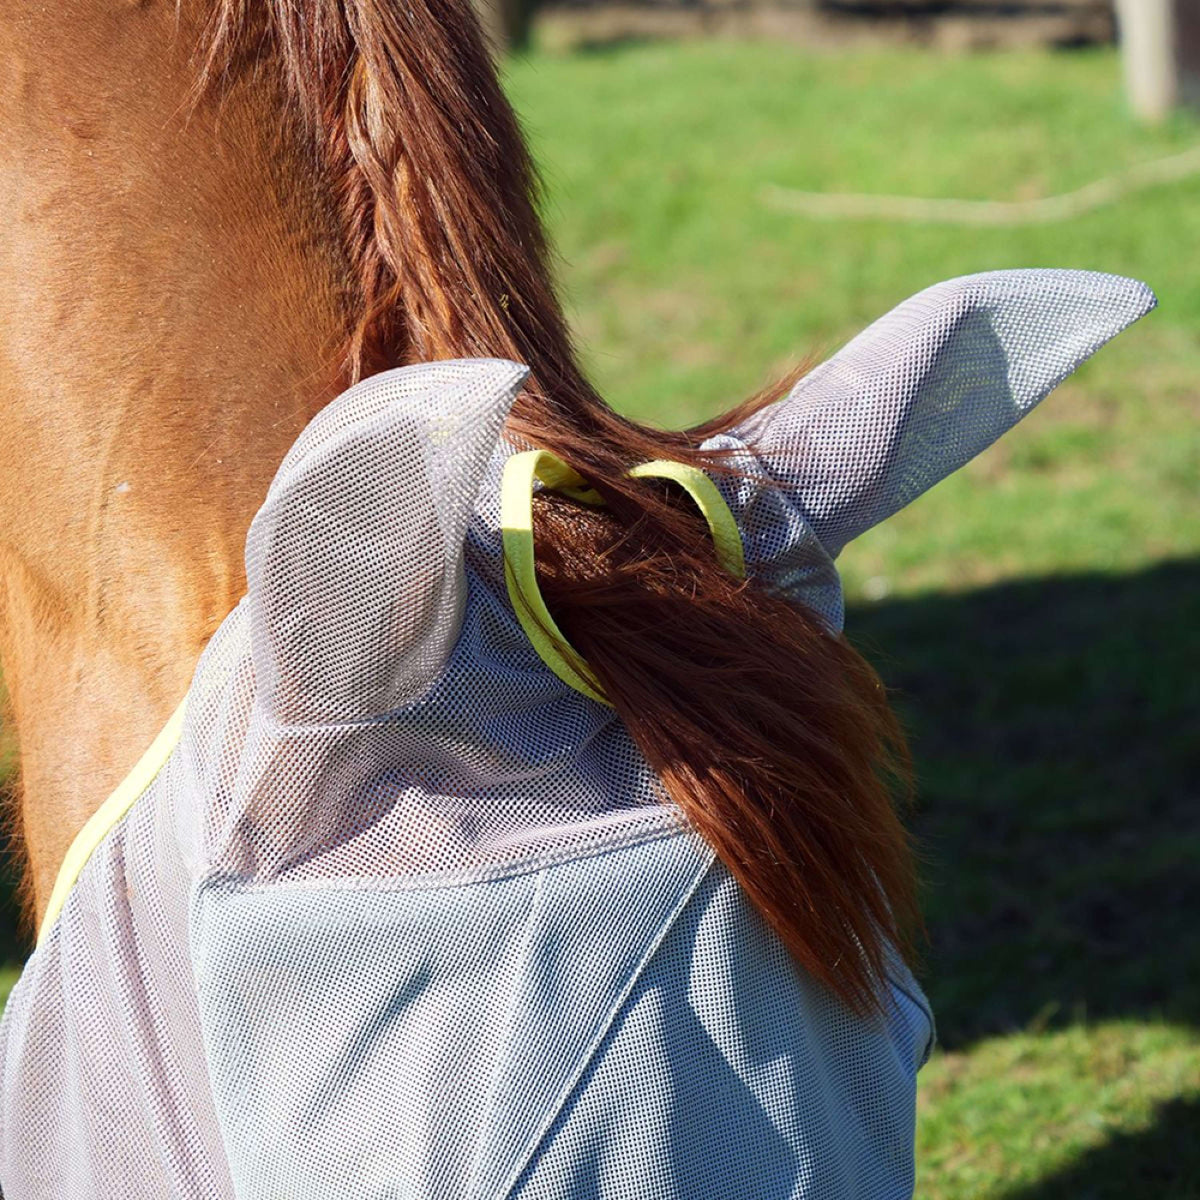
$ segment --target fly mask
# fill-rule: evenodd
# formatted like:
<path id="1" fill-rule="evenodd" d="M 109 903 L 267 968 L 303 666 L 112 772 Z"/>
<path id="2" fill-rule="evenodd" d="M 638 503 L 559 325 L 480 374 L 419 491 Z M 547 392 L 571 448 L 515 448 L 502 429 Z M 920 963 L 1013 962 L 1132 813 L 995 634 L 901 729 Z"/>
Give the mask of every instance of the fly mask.
<path id="1" fill-rule="evenodd" d="M 502 493 L 521 487 L 503 426 L 526 369 L 502 360 L 465 360 L 409 366 L 364 381 L 323 410 L 288 453 L 247 538 L 248 594 L 204 651 L 182 710 L 142 764 L 81 835 L 0 1029 L 0 1184 L 9 1200 L 104 1198 L 504 1200 L 810 1198 L 911 1195 L 915 1076 L 932 1043 L 932 1019 L 919 987 L 897 957 L 883 1017 L 860 1020 L 796 968 L 729 874 L 673 807 L 611 708 L 545 660 L 514 609 L 504 562 L 528 531 L 503 525 Z M 861 334 L 774 405 L 705 445 L 730 452 L 739 471 L 705 493 L 713 529 L 736 523 L 747 572 L 841 630 L 844 604 L 834 560 L 844 546 L 967 462 L 1035 407 L 1071 370 L 1155 303 L 1142 284 L 1089 272 L 1013 271 L 955 279 L 917 295 Z"/>

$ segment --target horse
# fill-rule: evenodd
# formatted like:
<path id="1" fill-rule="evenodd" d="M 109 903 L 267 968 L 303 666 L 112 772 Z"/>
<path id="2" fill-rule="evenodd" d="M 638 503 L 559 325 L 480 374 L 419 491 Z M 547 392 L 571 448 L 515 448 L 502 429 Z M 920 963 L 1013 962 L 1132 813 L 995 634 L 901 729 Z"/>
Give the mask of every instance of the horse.
<path id="1" fill-rule="evenodd" d="M 225 906 L 234 882 L 305 878 L 323 856 L 388 826 L 400 793 L 343 740 L 381 733 L 388 713 L 432 714 L 446 662 L 502 662 L 520 714 L 566 704 L 570 768 L 615 770 L 634 798 L 588 820 L 626 836 L 632 870 L 658 871 L 654 924 L 588 946 L 562 987 L 618 951 L 644 964 L 694 900 L 753 960 L 744 973 L 795 999 L 793 1016 L 763 1041 L 798 1063 L 797 1045 L 856 1045 L 824 1073 L 837 1077 L 868 1044 L 891 1073 L 853 1085 L 899 1100 L 854 1128 L 880 1179 L 911 1176 L 911 1079 L 932 1044 L 929 1011 L 904 963 L 917 917 L 912 856 L 892 793 L 909 771 L 902 731 L 876 675 L 843 637 L 835 559 L 843 545 L 966 461 L 1032 408 L 1070 369 L 1154 303 L 1140 284 L 1082 273 L 997 273 L 919 296 L 803 380 L 789 378 L 696 430 L 658 431 L 620 418 L 582 373 L 554 288 L 531 162 L 466 0 L 71 1 L 0 15 L 6 142 L 0 172 L 12 222 L 4 243 L 5 484 L 0 651 L 20 753 L 19 838 L 27 855 L 27 900 L 42 937 L 4 1022 L 9 1046 L 0 1182 L 14 1194 L 277 1194 L 279 1161 L 265 1169 L 244 1127 L 246 1056 L 221 1048 L 230 1023 L 269 1036 L 240 998 L 272 956 L 241 958 L 223 995 L 175 993 L 196 966 L 179 956 L 190 937 L 218 958 L 249 935 Z M 61 1172 L 31 1139 L 55 1103 L 34 1076 L 82 1080 L 61 1129 L 92 1127 L 86 1080 L 127 1070 L 106 1049 L 67 1062 L 58 996 L 81 963 L 71 939 L 144 903 L 137 871 L 121 865 L 146 807 L 209 754 L 197 725 L 231 645 L 250 657 L 222 683 L 260 712 L 239 734 L 258 757 L 209 873 L 219 920 L 179 890 L 156 923 L 177 938 L 125 956 L 159 980 L 152 988 L 114 977 L 124 1011 L 148 1013 L 119 1104 L 138 1152 L 80 1152 Z M 853 1186 L 845 1145 L 819 1166 L 763 1118 L 762 1079 L 740 1059 L 708 1064 L 751 1138 L 690 1195 L 726 1195 L 769 1166 L 778 1187 L 808 1171 L 822 1196 Z M 323 830 L 281 849 L 270 826 L 288 799 L 270 779 L 281 748 L 315 725 L 328 726 L 332 791 L 363 802 L 346 828 L 311 795 Z M 448 791 L 442 777 L 467 733 L 406 764 L 405 787 L 439 797 L 424 815 L 448 837 L 471 839 L 483 826 L 461 804 L 483 786 L 474 766 Z M 476 1158 L 473 1178 L 509 1196 L 534 1152 L 502 1138 Z M 370 511 L 377 519 L 361 554 L 331 555 L 319 581 L 297 556 Z M 402 511 L 383 505 L 378 461 L 445 500 Z M 585 770 L 574 810 L 540 819 L 539 870 L 570 817 L 595 791 Z M 318 1087 L 272 1126 L 280 1145 L 331 1099 Z M 366 571 L 380 628 L 339 626 Z M 566 1101 L 529 1085 L 541 1103 L 521 1137 L 544 1136 Z M 491 1062 L 497 1111 L 524 1113 L 523 1093 Z M 420 679 L 379 662 L 416 637 Z M 348 662 L 355 697 L 371 692 L 369 715 L 328 689 Z M 604 880 L 626 909 L 594 909 L 600 931 L 644 896 Z M 440 1171 L 475 1152 L 430 1133 Z M 509 828 L 488 831 L 485 867 L 521 839 Z M 591 1062 L 581 1043 L 563 1056 L 562 1088 Z M 500 494 L 505 514 L 470 516 L 479 489 Z M 161 726 L 151 764 L 114 787 Z M 490 745 L 487 770 L 532 779 Z M 547 1171 L 583 1189 L 581 1161 Z M 601 1007 L 625 992 L 615 960 Z M 210 834 L 191 829 L 180 870 Z M 600 886 L 586 873 L 570 877 L 583 896 Z M 477 1084 L 478 1062 L 445 1089 Z M 666 837 L 681 813 L 691 841 Z M 167 721 L 185 692 L 189 713 Z"/>
<path id="2" fill-rule="evenodd" d="M 21 761 L 20 839 L 28 854 L 33 907 L 42 916 L 69 843 L 186 690 L 189 665 L 246 586 L 239 554 L 249 520 L 283 454 L 313 412 L 356 379 L 403 363 L 477 354 L 506 356 L 531 366 L 532 379 L 509 424 L 604 481 L 615 514 L 630 522 L 654 499 L 621 483 L 629 458 L 686 457 L 703 430 L 672 436 L 625 423 L 601 402 L 580 370 L 550 278 L 531 164 L 471 10 L 456 0 L 416 8 L 324 1 L 308 5 L 146 5 L 118 9 L 82 2 L 58 15 L 16 13 L 6 19 L 11 140 L 5 179 L 20 235 L 9 240 L 12 298 L 5 315 L 10 421 L 4 628 L 0 645 Z M 872 864 L 890 880 L 893 906 L 907 910 L 901 833 L 884 795 L 869 782 L 872 733 L 866 733 L 859 762 L 843 761 L 855 792 L 870 794 L 893 861 Z M 825 674 L 854 672 L 868 708 L 877 685 L 846 655 Z M 686 540 L 685 521 L 660 504 L 653 513 Z M 870 918 L 895 932 L 896 923 L 879 905 Z"/>

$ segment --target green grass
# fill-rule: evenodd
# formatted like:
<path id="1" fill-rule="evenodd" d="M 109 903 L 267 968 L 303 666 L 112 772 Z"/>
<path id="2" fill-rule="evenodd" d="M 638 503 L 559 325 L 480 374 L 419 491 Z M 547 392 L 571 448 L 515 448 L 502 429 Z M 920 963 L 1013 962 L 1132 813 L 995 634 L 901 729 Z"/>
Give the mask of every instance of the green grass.
<path id="1" fill-rule="evenodd" d="M 924 851 L 930 943 L 923 976 L 938 1016 L 942 1047 L 921 1076 L 918 1195 L 929 1200 L 1035 1200 L 1200 1197 L 1200 869 L 1200 743 L 1200 524 L 1195 519 L 1200 470 L 1200 179 L 1158 187 L 1066 224 L 1006 230 L 817 221 L 773 211 L 761 202 L 762 186 L 1007 199 L 1058 193 L 1115 170 L 1200 143 L 1200 125 L 1184 116 L 1153 132 L 1125 117 L 1112 52 L 943 58 L 915 51 L 816 56 L 788 46 L 693 43 L 532 57 L 511 65 L 509 84 L 548 182 L 547 210 L 576 327 L 594 376 L 617 408 L 664 425 L 687 423 L 735 401 L 809 353 L 824 354 L 904 297 L 941 278 L 984 269 L 1032 265 L 1084 267 L 1134 275 L 1156 287 L 1163 307 L 1100 354 L 1035 415 L 974 463 L 844 553 L 850 632 L 892 685 L 913 738 L 922 795 L 913 820 Z"/>
<path id="2" fill-rule="evenodd" d="M 19 968 L 11 965 L 0 966 L 0 1012 L 6 1002 L 19 974 Z"/>
<path id="3" fill-rule="evenodd" d="M 1193 1029 L 1141 1022 L 1112 1022 L 1098 1025 L 1078 1025 L 1060 1031 L 1023 1033 L 981 1042 L 968 1053 L 937 1053 L 923 1072 L 919 1112 L 919 1173 L 917 1194 L 924 1200 L 959 1200 L 964 1197 L 1051 1198 L 1105 1195 L 1173 1200 L 1195 1197 L 1200 1173 L 1200 1149 L 1194 1134 L 1200 1126 L 1200 1038 Z"/>
<path id="4" fill-rule="evenodd" d="M 547 211 L 563 261 L 562 277 L 586 356 L 603 391 L 619 409 L 661 424 L 683 424 L 727 406 L 810 353 L 822 355 L 906 296 L 945 277 L 987 269 L 1029 265 L 1082 267 L 1135 275 L 1152 283 L 1163 302 L 1160 312 L 1098 356 L 1041 414 L 929 499 L 863 539 L 844 561 L 849 595 L 899 593 L 1090 569 L 1127 571 L 1195 551 L 1194 488 L 1200 473 L 1200 405 L 1193 384 L 1200 366 L 1200 277 L 1193 267 L 1200 238 L 1200 180 L 1158 187 L 1069 223 L 1013 229 L 969 229 L 866 221 L 826 222 L 771 210 L 762 200 L 763 185 L 937 196 L 1016 198 L 1056 193 L 1200 141 L 1197 122 L 1182 117 L 1157 132 L 1139 128 L 1125 116 L 1112 52 L 941 58 L 912 50 L 816 57 L 789 46 L 689 43 L 527 59 L 511 68 L 510 85 L 548 183 Z"/>
<path id="5" fill-rule="evenodd" d="M 1200 123 L 1183 115 L 1157 131 L 1138 127 L 1124 112 L 1116 56 L 1110 51 L 945 58 L 913 50 L 817 56 L 791 46 L 692 42 L 531 57 L 512 65 L 508 81 L 548 184 L 546 206 L 581 347 L 601 389 L 623 411 L 662 425 L 682 425 L 721 410 L 807 355 L 825 356 L 875 316 L 926 285 L 962 273 L 1019 266 L 1081 267 L 1134 275 L 1156 288 L 1161 309 L 1100 353 L 1027 422 L 965 469 L 844 552 L 849 630 L 893 687 L 912 736 L 922 796 L 913 820 L 924 852 L 930 944 L 924 977 L 938 1016 L 943 1049 L 922 1075 L 918 1194 L 924 1198 L 1200 1197 L 1200 867 L 1200 752 L 1195 726 L 1200 707 L 1200 387 L 1200 178 L 1153 188 L 1065 224 L 999 229 L 820 221 L 770 209 L 762 187 L 1016 200 L 1060 193 L 1115 171 L 1200 144 Z"/>

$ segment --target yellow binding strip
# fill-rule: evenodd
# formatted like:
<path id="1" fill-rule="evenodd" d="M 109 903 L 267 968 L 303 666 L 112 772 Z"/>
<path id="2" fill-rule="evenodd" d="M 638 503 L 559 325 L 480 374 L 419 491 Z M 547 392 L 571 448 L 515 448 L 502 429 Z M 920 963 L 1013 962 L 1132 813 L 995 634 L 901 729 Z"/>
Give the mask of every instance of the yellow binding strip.
<path id="1" fill-rule="evenodd" d="M 87 862 L 111 829 L 121 820 L 154 780 L 179 741 L 183 723 L 185 703 L 181 703 L 137 764 L 89 819 L 72 842 L 60 868 L 38 933 L 38 945 L 44 940 L 60 913 L 70 892 Z"/>
<path id="2" fill-rule="evenodd" d="M 745 578 L 746 570 L 741 533 L 731 511 L 712 479 L 702 470 L 696 467 L 669 460 L 656 460 L 633 467 L 628 473 L 631 477 L 640 478 L 644 477 L 661 478 L 675 482 L 688 492 L 708 524 L 719 562 L 730 573 L 739 578 Z"/>
<path id="3" fill-rule="evenodd" d="M 568 686 L 601 704 L 610 705 L 583 657 L 574 650 L 549 613 L 538 587 L 532 525 L 534 480 L 539 479 L 545 486 L 592 505 L 603 505 L 603 499 L 582 477 L 549 450 L 530 450 L 513 455 L 506 463 L 501 488 L 501 517 L 506 585 L 517 618 L 539 657 Z M 732 513 L 712 480 L 699 468 L 668 460 L 658 460 L 633 467 L 628 474 L 640 478 L 662 478 L 676 482 L 688 492 L 709 525 L 717 556 L 723 567 L 737 577 L 745 577 L 745 562 L 740 532 Z"/>
<path id="4" fill-rule="evenodd" d="M 556 490 L 572 489 L 578 499 L 583 499 L 588 491 L 586 482 L 549 450 L 532 450 L 515 454 L 506 462 L 501 489 L 501 519 L 506 586 L 516 615 L 537 654 L 556 676 L 575 690 L 602 704 L 609 704 L 583 659 L 573 649 L 552 618 L 542 598 L 536 575 L 532 520 L 533 516 L 533 485 L 536 477 Z M 594 491 L 595 500 L 585 499 L 587 503 L 604 502 Z"/>

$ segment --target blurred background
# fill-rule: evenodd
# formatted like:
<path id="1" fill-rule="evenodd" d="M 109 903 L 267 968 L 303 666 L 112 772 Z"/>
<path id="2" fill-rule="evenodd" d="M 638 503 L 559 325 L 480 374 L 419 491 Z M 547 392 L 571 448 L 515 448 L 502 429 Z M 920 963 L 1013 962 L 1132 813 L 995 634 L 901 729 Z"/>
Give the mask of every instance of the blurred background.
<path id="1" fill-rule="evenodd" d="M 1107 348 L 996 447 L 843 553 L 848 633 L 893 688 L 917 757 L 921 799 L 912 821 L 924 856 L 930 945 L 921 974 L 938 1016 L 941 1045 L 921 1077 L 918 1195 L 924 1198 L 1200 1198 L 1200 282 L 1200 0 L 996 2 L 969 0 L 557 0 L 535 10 L 523 0 L 478 0 L 493 36 L 509 46 L 503 71 L 546 181 L 545 208 L 578 338 L 600 388 L 621 411 L 665 426 L 692 423 L 732 404 L 806 356 L 825 357 L 861 327 L 922 287 L 962 273 L 1025 266 L 1079 267 L 1137 276 L 1157 290 L 1162 307 Z M 0 995 L 5 994 L 25 950 L 3 890 Z"/>

